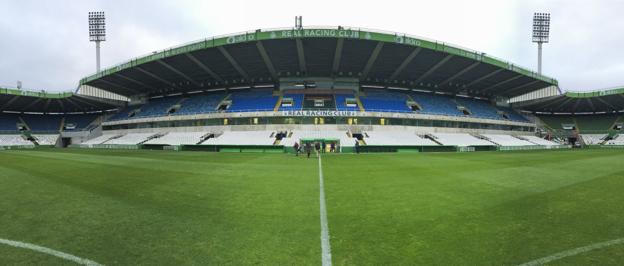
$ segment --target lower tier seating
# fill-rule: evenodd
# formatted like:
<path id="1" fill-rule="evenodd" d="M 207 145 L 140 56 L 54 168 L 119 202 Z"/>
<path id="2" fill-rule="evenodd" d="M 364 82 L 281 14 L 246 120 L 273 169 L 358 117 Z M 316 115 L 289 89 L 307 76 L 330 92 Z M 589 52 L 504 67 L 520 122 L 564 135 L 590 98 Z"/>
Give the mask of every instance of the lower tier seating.
<path id="1" fill-rule="evenodd" d="M 365 133 L 366 138 L 365 139 L 366 145 L 381 146 L 438 146 L 440 145 L 434 142 L 429 139 L 423 138 L 411 132 L 405 132 L 383 131 L 369 131 Z"/>
<path id="2" fill-rule="evenodd" d="M 198 144 L 207 133 L 205 132 L 170 132 L 160 137 L 151 139 L 144 143 L 145 144 L 168 145 L 193 145 Z"/>
<path id="3" fill-rule="evenodd" d="M 60 135 L 56 134 L 52 135 L 45 135 L 33 134 L 32 137 L 36 140 L 39 145 L 55 145 Z"/>
<path id="4" fill-rule="evenodd" d="M 494 146 L 495 144 L 485 140 L 477 138 L 469 134 L 465 133 L 435 133 L 431 134 L 435 139 L 435 140 L 443 145 L 454 146 Z"/>
<path id="5" fill-rule="evenodd" d="M 34 146 L 34 143 L 30 141 L 23 138 L 22 135 L 0 135 L 0 146 Z"/>
<path id="6" fill-rule="evenodd" d="M 580 136 L 583 140 L 585 144 L 590 145 L 597 145 L 602 143 L 607 136 L 607 134 L 581 134 Z"/>

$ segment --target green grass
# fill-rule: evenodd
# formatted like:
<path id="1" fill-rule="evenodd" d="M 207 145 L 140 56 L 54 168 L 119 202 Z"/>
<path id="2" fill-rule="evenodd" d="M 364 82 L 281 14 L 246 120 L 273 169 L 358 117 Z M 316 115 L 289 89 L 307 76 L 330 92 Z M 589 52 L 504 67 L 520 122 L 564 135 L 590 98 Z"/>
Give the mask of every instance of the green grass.
<path id="1" fill-rule="evenodd" d="M 284 154 L 251 154 L 231 153 L 41 149 L 0 151 L 0 238 L 36 244 L 109 265 L 204 265 L 208 264 L 319 265 L 321 260 L 318 174 L 317 161 Z M 580 150 L 573 151 L 328 155 L 323 158 L 323 164 L 333 264 L 340 265 L 418 264 L 423 265 L 515 265 L 563 251 L 613 239 L 624 238 L 624 152 L 617 150 Z M 624 261 L 624 246 L 612 246 L 555 261 L 554 265 L 621 265 Z M 57 258 L 27 250 L 0 245 L 0 265 L 35 265 L 68 263 Z"/>

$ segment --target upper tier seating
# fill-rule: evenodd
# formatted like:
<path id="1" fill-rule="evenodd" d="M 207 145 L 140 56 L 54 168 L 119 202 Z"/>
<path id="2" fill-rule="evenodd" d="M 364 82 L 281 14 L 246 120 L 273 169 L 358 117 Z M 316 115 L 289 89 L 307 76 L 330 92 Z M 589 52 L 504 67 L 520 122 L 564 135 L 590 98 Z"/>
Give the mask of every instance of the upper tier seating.
<path id="1" fill-rule="evenodd" d="M 63 116 L 61 115 L 50 115 L 28 114 L 22 114 L 21 117 L 26 123 L 30 129 L 30 130 L 35 132 L 40 131 L 38 132 L 45 131 L 53 131 L 58 132 L 61 127 L 61 123 Z"/>
<path id="2" fill-rule="evenodd" d="M 354 98 L 356 97 L 352 94 L 336 94 L 335 96 L 336 106 L 336 110 L 341 111 L 359 111 L 359 107 L 357 105 L 355 106 L 347 106 L 346 98 Z"/>
<path id="3" fill-rule="evenodd" d="M 20 135 L 0 135 L 0 146 L 35 146 L 33 145 L 35 144 L 30 141 L 26 140 Z"/>
<path id="4" fill-rule="evenodd" d="M 284 94 L 283 98 L 290 98 L 294 101 L 292 106 L 280 106 L 278 110 L 282 111 L 301 110 L 303 106 L 304 96 L 303 94 Z"/>
<path id="5" fill-rule="evenodd" d="M 578 129 L 581 133 L 595 133 L 606 132 L 611 129 L 611 128 L 619 117 L 616 115 L 579 115 L 574 117 L 577 123 Z"/>
<path id="6" fill-rule="evenodd" d="M 574 119 L 570 116 L 557 115 L 554 115 L 550 116 L 539 116 L 540 119 L 549 127 L 556 130 L 560 130 L 563 129 L 562 125 L 565 124 L 570 124 L 575 125 Z"/>
<path id="7" fill-rule="evenodd" d="M 498 107 L 497 109 L 498 109 L 506 113 L 509 119 L 509 120 L 521 122 L 530 122 L 527 118 L 520 114 L 516 111 L 511 108 Z"/>
<path id="8" fill-rule="evenodd" d="M 150 99 L 149 102 L 141 107 L 139 112 L 136 113 L 135 118 L 155 117 L 168 115 L 167 111 L 173 106 L 179 102 L 183 98 L 180 96 L 175 96 L 171 97 L 154 98 Z"/>
<path id="9" fill-rule="evenodd" d="M 215 112 L 219 104 L 227 95 L 223 92 L 216 92 L 214 93 L 209 93 L 193 94 L 188 98 L 184 100 L 181 104 L 181 108 L 176 112 L 172 115 L 181 115 L 198 114 Z"/>
<path id="10" fill-rule="evenodd" d="M 260 90 L 251 90 L 233 91 L 230 96 L 230 100 L 233 102 L 227 111 L 230 112 L 239 112 L 262 111 L 273 111 L 277 102 L 278 98 L 277 96 L 273 96 L 273 93 L 271 89 L 264 89 Z"/>
<path id="11" fill-rule="evenodd" d="M 607 136 L 607 134 L 580 134 L 580 135 L 583 140 L 585 144 L 590 145 L 597 145 L 602 143 Z"/>
<path id="12" fill-rule="evenodd" d="M 82 115 L 67 115 L 65 116 L 65 120 L 64 122 L 65 126 L 72 124 L 75 126 L 75 129 L 64 129 L 67 131 L 78 131 L 86 129 L 98 116 L 99 115 L 93 114 L 86 114 Z"/>
<path id="13" fill-rule="evenodd" d="M 441 143 L 442 145 L 453 146 L 494 146 L 495 144 L 485 140 L 477 138 L 469 134 L 463 133 L 436 133 L 432 134 L 435 137 L 437 142 Z"/>
<path id="14" fill-rule="evenodd" d="M 543 145 L 547 146 L 560 145 L 560 144 L 553 141 L 548 140 L 535 136 L 522 136 L 522 137 L 530 142 L 534 143 L 538 145 Z"/>
<path id="15" fill-rule="evenodd" d="M 214 138 L 211 138 L 202 143 L 204 145 L 273 145 L 275 141 L 275 137 L 270 136 L 274 133 L 271 131 L 227 131 L 222 134 Z"/>
<path id="16" fill-rule="evenodd" d="M 18 131 L 17 124 L 20 123 L 19 116 L 18 114 L 6 113 L 0 113 L 0 131 Z"/>
<path id="17" fill-rule="evenodd" d="M 52 135 L 45 135 L 33 134 L 32 137 L 34 137 L 39 145 L 55 145 L 60 135 L 56 134 Z"/>
<path id="18" fill-rule="evenodd" d="M 407 105 L 408 97 L 402 92 L 393 91 L 389 90 L 365 90 L 366 96 L 359 97 L 366 111 L 381 112 L 413 112 Z"/>
<path id="19" fill-rule="evenodd" d="M 419 136 L 414 133 L 401 131 L 369 131 L 365 133 L 368 137 L 364 139 L 367 145 L 371 145 L 373 146 L 377 145 L 381 146 L 385 145 L 390 146 L 440 146 L 434 142 L 429 139 L 423 138 Z"/>
<path id="20" fill-rule="evenodd" d="M 510 135 L 494 134 L 483 134 L 481 135 L 487 138 L 492 142 L 501 146 L 534 146 L 535 144 L 531 142 L 524 140 L 520 139 Z"/>
<path id="21" fill-rule="evenodd" d="M 430 93 L 412 92 L 410 95 L 414 101 L 418 103 L 422 109 L 418 113 L 438 115 L 455 116 L 460 116 L 464 114 L 457 109 L 457 105 L 456 104 L 451 97 L 445 95 Z"/>
<path id="22" fill-rule="evenodd" d="M 169 145 L 192 145 L 197 144 L 201 141 L 203 136 L 207 134 L 206 132 L 170 132 L 158 138 L 151 139 L 144 143 L 145 144 Z"/>
<path id="23" fill-rule="evenodd" d="M 471 113 L 471 116 L 474 117 L 488 119 L 502 119 L 501 115 L 498 114 L 498 110 L 490 103 L 486 101 L 482 100 L 474 99 L 469 99 L 459 97 L 455 98 L 457 103 L 464 106 L 466 108 L 468 108 Z"/>
<path id="24" fill-rule="evenodd" d="M 118 138 L 111 139 L 103 143 L 104 144 L 109 144 L 128 145 L 134 145 L 139 144 L 145 141 L 149 138 L 156 134 L 153 133 L 130 133 Z"/>

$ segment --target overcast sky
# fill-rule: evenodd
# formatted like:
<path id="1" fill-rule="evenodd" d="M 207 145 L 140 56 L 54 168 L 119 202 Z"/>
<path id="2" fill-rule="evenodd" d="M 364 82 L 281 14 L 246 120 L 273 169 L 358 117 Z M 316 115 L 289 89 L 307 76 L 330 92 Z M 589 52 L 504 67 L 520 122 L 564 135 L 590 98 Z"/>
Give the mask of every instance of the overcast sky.
<path id="1" fill-rule="evenodd" d="M 531 69 L 537 69 L 537 47 L 530 40 L 533 12 L 551 12 L 551 43 L 544 45 L 544 74 L 558 79 L 563 90 L 589 90 L 624 85 L 624 0 L 491 0 L 452 1 L 446 0 L 364 1 L 309 0 L 305 1 L 269 0 L 158 1 L 154 0 L 124 1 L 111 0 L 85 1 L 58 0 L 52 1 L 28 0 L 0 0 L 0 87 L 15 87 L 17 79 L 22 81 L 24 88 L 57 91 L 75 90 L 79 79 L 95 72 L 95 47 L 88 40 L 87 12 L 92 11 L 105 11 L 107 18 L 107 41 L 102 44 L 102 67 L 106 68 L 141 55 L 211 36 L 261 28 L 293 27 L 295 15 L 303 15 L 303 25 L 352 26 L 401 32 L 446 42 L 480 51 Z"/>

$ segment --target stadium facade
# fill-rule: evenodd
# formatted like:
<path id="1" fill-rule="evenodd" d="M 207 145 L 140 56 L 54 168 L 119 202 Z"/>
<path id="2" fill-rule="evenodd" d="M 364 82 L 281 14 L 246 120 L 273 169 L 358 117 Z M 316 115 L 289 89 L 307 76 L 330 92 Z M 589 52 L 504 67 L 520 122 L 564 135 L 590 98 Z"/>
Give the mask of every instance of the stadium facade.
<path id="1" fill-rule="evenodd" d="M 177 148 L 223 150 L 283 150 L 296 142 L 316 140 L 339 145 L 344 152 L 356 146 L 372 151 L 421 150 L 476 150 L 483 149 L 560 147 L 561 141 L 578 140 L 580 125 L 554 122 L 551 118 L 586 116 L 614 119 L 611 125 L 588 125 L 592 133 L 605 134 L 603 143 L 612 143 L 618 136 L 620 113 L 624 108 L 623 89 L 584 93 L 567 93 L 515 101 L 509 100 L 547 89 L 559 91 L 556 80 L 482 53 L 435 41 L 403 34 L 354 28 L 318 28 L 259 30 L 205 39 L 127 61 L 80 80 L 80 92 L 100 91 L 119 96 L 112 99 L 91 93 L 48 94 L 7 89 L 0 90 L 2 127 L 7 143 L 37 143 L 37 133 L 51 133 L 59 139 L 51 142 L 58 146 L 79 145 L 86 147 Z"/>

